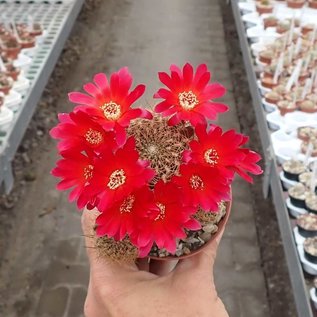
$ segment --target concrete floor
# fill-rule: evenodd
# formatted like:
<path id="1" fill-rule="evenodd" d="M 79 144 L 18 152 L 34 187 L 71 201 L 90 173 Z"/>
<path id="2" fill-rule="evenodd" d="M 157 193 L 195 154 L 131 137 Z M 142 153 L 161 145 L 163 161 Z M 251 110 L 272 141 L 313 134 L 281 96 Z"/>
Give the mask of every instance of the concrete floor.
<path id="1" fill-rule="evenodd" d="M 143 99 L 144 105 L 152 105 L 151 97 L 159 84 L 154 75 L 160 70 L 168 70 L 169 65 L 173 63 L 180 65 L 188 61 L 194 64 L 206 62 L 212 71 L 214 80 L 223 83 L 229 90 L 224 99 L 231 107 L 231 111 L 220 118 L 219 123 L 225 128 L 240 128 L 235 108 L 224 37 L 223 27 L 218 0 L 115 0 L 102 1 L 90 25 L 77 23 L 74 30 L 76 34 L 82 36 L 86 46 L 74 72 L 67 77 L 64 96 L 60 101 L 59 111 L 70 111 L 72 106 L 66 103 L 66 92 L 79 89 L 83 83 L 89 81 L 94 73 L 102 71 L 109 73 L 123 66 L 128 66 L 134 75 L 137 82 L 145 82 L 148 86 L 146 97 Z M 83 316 L 82 310 L 88 281 L 88 269 L 80 226 L 80 216 L 73 205 L 68 204 L 66 194 L 54 190 L 55 180 L 48 174 L 56 159 L 54 142 L 51 142 L 50 150 L 42 154 L 36 171 L 38 178 L 28 188 L 16 208 L 23 211 L 24 218 L 16 223 L 14 238 L 11 242 L 7 257 L 8 261 L 1 273 L 1 286 L 6 285 L 6 306 L 3 316 L 74 317 Z M 219 252 L 215 274 L 219 294 L 232 317 L 260 317 L 268 316 L 268 307 L 264 277 L 262 271 L 249 187 L 242 180 L 237 180 L 233 189 L 234 202 L 230 223 L 227 228 Z M 44 212 L 48 211 L 45 216 L 38 217 Z"/>

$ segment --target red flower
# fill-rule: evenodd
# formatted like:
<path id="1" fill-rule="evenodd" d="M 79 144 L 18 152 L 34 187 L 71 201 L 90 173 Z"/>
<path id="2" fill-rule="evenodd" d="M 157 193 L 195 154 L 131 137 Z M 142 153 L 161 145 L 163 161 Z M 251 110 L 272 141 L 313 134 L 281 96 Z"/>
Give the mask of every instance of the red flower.
<path id="1" fill-rule="evenodd" d="M 83 208 L 87 203 L 91 201 L 94 197 L 90 195 L 87 195 L 86 189 L 89 182 L 93 176 L 94 172 L 94 166 L 93 157 L 89 156 L 85 156 L 84 154 L 74 151 L 68 151 L 61 154 L 65 157 L 57 162 L 57 167 L 54 168 L 51 173 L 56 177 L 63 178 L 57 185 L 57 189 L 62 190 L 66 190 L 70 188 L 74 187 L 69 196 L 69 200 L 72 201 L 77 200 L 77 204 L 79 209 Z"/>
<path id="2" fill-rule="evenodd" d="M 228 180 L 216 169 L 193 164 L 180 165 L 180 176 L 173 176 L 172 181 L 180 187 L 182 192 L 182 200 L 184 204 L 197 207 L 200 206 L 206 211 L 217 211 L 219 202 L 230 199 L 230 188 L 228 184 Z"/>
<path id="3" fill-rule="evenodd" d="M 142 221 L 138 232 L 131 236 L 131 239 L 134 244 L 139 247 L 140 253 L 140 257 L 146 256 L 149 252 L 154 242 L 155 242 L 160 249 L 164 248 L 171 253 L 175 253 L 176 249 L 176 239 L 181 239 L 187 237 L 183 229 L 197 230 L 201 227 L 198 221 L 190 217 L 198 210 L 194 206 L 189 206 L 183 207 L 180 203 L 182 195 L 173 183 L 164 183 L 163 181 L 159 181 L 155 186 L 154 191 L 154 197 L 158 210 L 154 210 L 145 218 Z"/>
<path id="4" fill-rule="evenodd" d="M 170 67 L 171 73 L 170 77 L 167 73 L 161 72 L 159 74 L 159 80 L 170 89 L 160 88 L 153 98 L 159 98 L 166 99 L 155 106 L 155 111 L 166 116 L 172 115 L 169 122 L 172 126 L 178 123 L 182 120 L 189 121 L 193 125 L 206 122 L 206 117 L 213 120 L 216 119 L 218 113 L 222 113 L 228 110 L 228 107 L 224 104 L 211 101 L 211 99 L 222 97 L 225 93 L 225 88 L 218 83 L 208 84 L 211 76 L 205 64 L 199 65 L 194 75 L 193 66 L 188 63 L 183 67 L 183 72 L 177 66 L 173 65 Z"/>
<path id="5" fill-rule="evenodd" d="M 248 140 L 249 138 L 232 130 L 223 133 L 222 129 L 218 126 L 212 127 L 207 134 L 205 125 L 198 125 L 195 130 L 197 139 L 190 142 L 191 151 L 184 151 L 184 157 L 185 161 L 219 169 L 221 173 L 229 179 L 233 178 L 233 174 L 235 171 L 248 181 L 252 183 L 252 178 L 245 172 L 249 172 L 257 175 L 262 173 L 261 168 L 256 164 L 261 158 L 258 154 L 247 149 L 240 149 Z"/>
<path id="6" fill-rule="evenodd" d="M 148 213 L 158 209 L 154 202 L 153 192 L 146 185 L 140 189 L 130 194 L 119 201 L 99 215 L 96 221 L 97 227 L 97 233 L 100 237 L 106 235 L 114 238 L 118 241 L 123 239 L 127 234 L 130 235 L 138 230 L 139 227 L 143 227 L 144 225 L 142 217 L 146 217 Z"/>
<path id="7" fill-rule="evenodd" d="M 110 148 L 114 150 L 118 147 L 115 142 L 114 132 L 105 132 L 103 128 L 97 123 L 93 121 L 91 117 L 82 111 L 75 112 L 77 113 L 72 112 L 68 115 L 69 114 L 63 114 L 59 115 L 60 123 L 50 131 L 51 136 L 56 139 L 61 139 L 58 145 L 59 151 L 63 151 L 72 149 L 81 150 L 89 149 L 96 150 L 100 149 L 101 146 L 105 146 Z"/>
<path id="8" fill-rule="evenodd" d="M 155 174 L 154 170 L 148 168 L 149 163 L 145 161 L 140 160 L 138 153 L 135 149 L 135 142 L 132 137 L 127 140 L 125 145 L 114 153 L 109 149 L 104 148 L 96 160 L 94 165 L 95 169 L 94 177 L 90 180 L 90 185 L 87 190 L 92 195 L 98 195 L 98 209 L 102 212 L 109 208 L 116 202 L 120 201 L 139 188 L 145 185 L 153 178 Z"/>
<path id="9" fill-rule="evenodd" d="M 248 181 L 248 182 L 253 183 L 253 179 L 247 174 L 247 172 L 251 173 L 255 175 L 259 175 L 263 173 L 263 171 L 259 165 L 255 164 L 261 160 L 261 156 L 255 152 L 248 149 L 240 149 L 241 152 L 245 155 L 244 159 L 235 166 L 230 167 L 236 172 L 243 178 Z"/>
<path id="10" fill-rule="evenodd" d="M 131 109 L 132 104 L 143 95 L 145 89 L 145 85 L 138 85 L 133 91 L 129 92 L 133 78 L 126 67 L 111 75 L 109 84 L 106 75 L 102 73 L 96 74 L 94 77 L 94 83 L 85 84 L 83 88 L 89 95 L 78 92 L 71 92 L 69 95 L 69 100 L 74 103 L 80 105 L 79 107 L 75 108 L 75 112 L 81 109 L 91 116 L 95 117 L 98 122 L 106 131 L 115 130 L 118 145 L 123 145 L 126 139 L 126 133 L 124 128 L 128 126 L 131 120 L 140 117 L 151 118 L 151 114 L 147 110 L 138 108 L 136 109 Z"/>

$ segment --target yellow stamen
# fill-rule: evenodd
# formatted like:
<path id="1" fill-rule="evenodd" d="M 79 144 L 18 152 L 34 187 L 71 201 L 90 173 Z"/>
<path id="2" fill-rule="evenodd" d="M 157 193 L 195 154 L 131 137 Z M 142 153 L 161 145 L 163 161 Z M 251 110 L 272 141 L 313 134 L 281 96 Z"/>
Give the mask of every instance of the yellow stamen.
<path id="1" fill-rule="evenodd" d="M 113 121 L 118 119 L 121 115 L 121 106 L 117 104 L 114 102 L 110 101 L 110 102 L 104 104 L 101 108 L 103 110 L 104 114 L 105 117 L 109 120 Z"/>
<path id="2" fill-rule="evenodd" d="M 191 110 L 196 106 L 200 103 L 199 102 L 196 95 L 191 91 L 187 91 L 189 92 L 183 92 L 178 95 L 180 105 L 186 110 Z"/>
<path id="3" fill-rule="evenodd" d="M 123 169 L 118 169 L 120 170 L 116 170 L 110 175 L 109 180 L 107 186 L 112 190 L 114 190 L 123 185 L 126 181 L 126 177 L 125 173 Z"/>

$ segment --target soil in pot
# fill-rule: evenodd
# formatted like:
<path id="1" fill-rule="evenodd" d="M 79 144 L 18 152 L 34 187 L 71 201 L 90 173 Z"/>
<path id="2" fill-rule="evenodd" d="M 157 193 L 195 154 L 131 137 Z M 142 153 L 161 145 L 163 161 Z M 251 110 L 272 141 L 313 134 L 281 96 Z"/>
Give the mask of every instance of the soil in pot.
<path id="1" fill-rule="evenodd" d="M 301 183 L 307 187 L 311 186 L 310 185 L 312 174 L 312 172 L 305 172 L 299 175 L 299 179 L 300 183 Z"/>
<path id="2" fill-rule="evenodd" d="M 316 105 L 313 101 L 309 100 L 305 100 L 299 103 L 299 109 L 304 112 L 309 113 L 313 113 L 317 112 L 317 103 Z"/>
<path id="3" fill-rule="evenodd" d="M 289 189 L 288 192 L 291 202 L 294 206 L 301 208 L 305 208 L 306 207 L 305 203 L 306 193 L 307 192 L 306 188 L 303 184 L 299 183 Z"/>
<path id="4" fill-rule="evenodd" d="M 272 104 L 277 104 L 281 99 L 280 93 L 279 95 L 278 93 L 274 91 L 271 91 L 265 94 L 265 101 Z"/>
<path id="5" fill-rule="evenodd" d="M 12 80 L 9 79 L 6 74 L 2 73 L 0 73 L 0 92 L 1 92 L 6 95 L 9 94 L 10 91 L 12 87 Z"/>
<path id="6" fill-rule="evenodd" d="M 304 254 L 306 259 L 311 262 L 317 264 L 317 237 L 311 237 L 313 238 L 308 238 L 305 240 L 303 245 L 304 249 Z"/>
<path id="7" fill-rule="evenodd" d="M 310 192 L 306 194 L 305 202 L 306 208 L 309 212 L 316 214 L 317 214 L 317 197 L 315 192 Z"/>
<path id="8" fill-rule="evenodd" d="M 262 0 L 258 2 L 256 2 L 256 9 L 259 14 L 272 13 L 274 8 L 273 4 L 268 0 Z"/>
<path id="9" fill-rule="evenodd" d="M 10 37 L 3 41 L 2 45 L 1 43 L 1 48 L 4 53 L 10 58 L 15 59 L 17 59 L 19 53 L 21 49 L 21 46 L 14 37 Z"/>
<path id="10" fill-rule="evenodd" d="M 41 25 L 42 24 L 36 23 L 33 24 L 33 28 L 30 32 L 29 31 L 30 35 L 35 36 L 39 36 L 43 34 L 43 29 Z"/>
<path id="11" fill-rule="evenodd" d="M 287 113 L 294 112 L 296 110 L 296 106 L 292 101 L 282 100 L 277 103 L 277 106 L 279 110 L 281 115 L 283 116 Z"/>
<path id="12" fill-rule="evenodd" d="M 299 127 L 297 130 L 297 137 L 302 140 L 306 142 L 307 142 L 313 137 L 317 138 L 317 128 L 313 127 L 306 126 L 304 127 Z"/>
<path id="13" fill-rule="evenodd" d="M 313 150 L 311 154 L 312 157 L 316 157 L 317 155 L 317 139 L 315 137 L 311 137 L 309 141 L 310 142 L 302 142 L 301 147 L 301 152 L 304 154 L 306 154 L 310 143 L 313 145 Z"/>
<path id="14" fill-rule="evenodd" d="M 288 179 L 290 180 L 299 181 L 299 175 L 305 172 L 306 171 L 306 167 L 304 163 L 302 162 L 303 161 L 291 159 L 293 160 L 286 161 L 282 164 L 282 168 L 284 172 L 284 176 Z"/>
<path id="15" fill-rule="evenodd" d="M 35 37 L 32 36 L 27 34 L 25 34 L 20 37 L 20 41 L 19 42 L 21 46 L 23 49 L 27 48 L 31 48 L 35 46 Z"/>
<path id="16" fill-rule="evenodd" d="M 317 236 L 317 215 L 312 213 L 307 213 L 309 214 L 300 215 L 297 219 L 297 224 L 299 233 L 304 237 L 309 238 L 307 237 L 312 237 Z"/>

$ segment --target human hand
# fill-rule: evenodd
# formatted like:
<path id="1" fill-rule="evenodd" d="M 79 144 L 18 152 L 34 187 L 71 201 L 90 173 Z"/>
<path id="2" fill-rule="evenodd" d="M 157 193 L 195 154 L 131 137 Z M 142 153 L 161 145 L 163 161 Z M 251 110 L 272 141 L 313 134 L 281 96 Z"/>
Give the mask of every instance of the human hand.
<path id="1" fill-rule="evenodd" d="M 87 296 L 84 309 L 86 317 L 186 317 L 228 317 L 226 310 L 215 289 L 213 274 L 213 268 L 218 246 L 222 233 L 207 247 L 197 255 L 178 262 L 164 261 L 152 261 L 148 263 L 147 259 L 143 259 L 136 263 L 120 265 L 101 258 L 94 246 L 96 241 L 89 237 L 94 236 L 93 229 L 98 212 L 85 210 L 82 217 L 82 225 L 86 241 L 87 251 L 90 264 L 90 278 Z"/>

